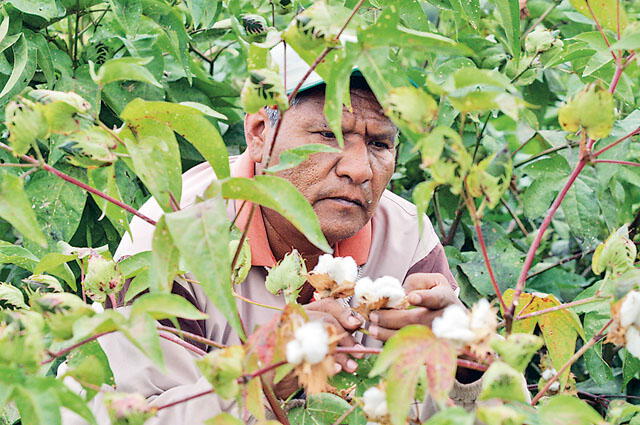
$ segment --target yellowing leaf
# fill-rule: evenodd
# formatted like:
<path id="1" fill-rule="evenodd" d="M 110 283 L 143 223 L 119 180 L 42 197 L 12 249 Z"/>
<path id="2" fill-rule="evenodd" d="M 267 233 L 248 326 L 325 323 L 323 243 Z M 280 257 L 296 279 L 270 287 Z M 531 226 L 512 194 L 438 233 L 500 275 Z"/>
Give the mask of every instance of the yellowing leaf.
<path id="1" fill-rule="evenodd" d="M 625 28 L 628 22 L 627 16 L 624 7 L 625 2 L 616 0 L 587 0 L 574 0 L 570 0 L 570 3 L 582 14 L 593 20 L 594 16 L 603 27 L 616 32 L 618 25 L 618 13 L 620 18 L 619 21 L 621 30 Z M 620 5 L 619 10 L 618 9 L 618 4 Z"/>

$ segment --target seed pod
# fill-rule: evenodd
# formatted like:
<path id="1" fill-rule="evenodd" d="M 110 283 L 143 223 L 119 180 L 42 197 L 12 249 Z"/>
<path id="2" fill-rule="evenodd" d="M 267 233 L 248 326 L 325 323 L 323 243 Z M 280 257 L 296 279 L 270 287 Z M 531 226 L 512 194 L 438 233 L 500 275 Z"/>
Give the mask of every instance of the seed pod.
<path id="1" fill-rule="evenodd" d="M 276 8 L 277 13 L 281 15 L 283 15 L 290 12 L 293 8 L 293 2 L 290 0 L 272 0 L 272 4 L 274 4 Z"/>
<path id="2" fill-rule="evenodd" d="M 124 282 L 123 277 L 119 271 L 115 262 L 105 258 L 100 255 L 94 254 L 89 257 L 88 261 L 87 272 L 83 284 L 87 295 L 93 300 L 99 302 L 104 302 L 107 295 L 118 293 L 122 289 Z"/>
<path id="3" fill-rule="evenodd" d="M 241 22 L 244 29 L 247 34 L 253 36 L 261 35 L 266 33 L 268 26 L 265 18 L 259 15 L 251 14 L 242 14 L 241 17 Z"/>

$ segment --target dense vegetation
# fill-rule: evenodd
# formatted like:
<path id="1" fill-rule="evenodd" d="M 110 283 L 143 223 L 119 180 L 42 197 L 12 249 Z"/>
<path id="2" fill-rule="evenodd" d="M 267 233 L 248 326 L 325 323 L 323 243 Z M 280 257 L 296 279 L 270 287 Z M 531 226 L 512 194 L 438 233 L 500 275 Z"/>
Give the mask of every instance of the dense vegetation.
<path id="1" fill-rule="evenodd" d="M 159 365 L 163 363 L 155 319 L 203 317 L 187 301 L 169 293 L 172 278 L 189 270 L 239 334 L 243 334 L 232 286 L 242 280 L 249 260 L 239 231 L 230 232 L 224 206 L 227 199 L 245 199 L 277 209 L 320 248 L 329 248 L 312 210 L 293 186 L 273 175 L 250 180 L 229 178 L 228 155 L 243 151 L 242 116 L 268 105 L 286 114 L 288 98 L 267 54 L 280 41 L 297 51 L 327 82 L 325 113 L 333 130 L 340 135 L 342 104 L 348 102 L 346 78 L 356 64 L 401 133 L 392 189 L 428 213 L 444 245 L 464 301 L 473 311 L 447 313 L 440 324 L 449 330 L 459 327 L 457 337 L 419 326 L 407 327 L 389 341 L 380 355 L 367 356 L 355 377 L 343 373 L 329 380 L 342 397 L 324 392 L 309 395 L 305 406 L 287 412 L 292 423 L 406 424 L 410 402 L 428 392 L 444 410 L 427 423 L 548 424 L 639 423 L 640 303 L 637 245 L 640 232 L 640 93 L 640 2 L 615 0 L 406 0 L 397 1 L 183 0 L 7 0 L 0 5 L 0 104 L 3 124 L 0 165 L 0 423 L 59 425 L 61 405 L 94 422 L 85 402 L 112 382 L 111 371 L 95 337 L 119 331 Z M 325 362 L 287 358 L 283 349 L 307 319 L 293 301 L 275 347 L 260 347 L 269 354 L 258 357 L 248 344 L 212 350 L 199 363 L 220 397 L 236 398 L 265 424 L 260 375 L 276 367 L 279 378 L 294 369 L 310 391 L 326 388 Z M 467 355 L 458 364 L 486 371 L 478 408 L 469 414 L 446 403 L 458 356 Z M 208 161 L 220 178 L 195 207 L 175 211 L 181 195 L 180 174 L 201 161 Z M 155 224 L 154 249 L 115 264 L 111 256 L 134 214 Z M 115 393 L 109 399 L 113 423 L 141 424 L 157 411 L 135 395 Z M 273 291 L 283 290 L 288 300 L 307 272 L 290 258 L 271 282 Z M 126 300 L 150 289 L 134 301 L 130 317 L 98 306 L 121 289 L 125 279 L 133 279 Z M 150 196 L 156 197 L 166 214 L 156 223 L 135 210 Z M 69 360 L 69 375 L 87 390 L 82 396 L 71 392 L 55 374 L 64 359 Z M 298 164 L 317 147 L 293 154 L 289 167 Z M 269 399 L 280 423 L 288 421 L 279 404 Z M 243 423 L 238 419 L 219 415 L 213 424 Z M 128 412 L 118 408 L 120 400 L 138 400 Z M 370 404 L 387 402 L 387 411 L 373 411 Z M 397 378 L 413 370 L 413 381 Z M 216 231 L 202 234 L 203 225 Z"/>

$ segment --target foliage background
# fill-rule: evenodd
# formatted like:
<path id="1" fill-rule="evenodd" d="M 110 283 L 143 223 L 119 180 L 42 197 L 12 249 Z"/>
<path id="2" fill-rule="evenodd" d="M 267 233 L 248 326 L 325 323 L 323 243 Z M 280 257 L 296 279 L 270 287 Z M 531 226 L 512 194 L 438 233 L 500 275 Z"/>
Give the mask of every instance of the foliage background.
<path id="1" fill-rule="evenodd" d="M 558 107 L 589 83 L 609 84 L 616 66 L 592 19 L 577 11 L 573 1 L 528 0 L 528 12 L 517 22 L 507 20 L 505 9 L 514 6 L 507 1 L 405 0 L 396 3 L 401 24 L 410 30 L 440 33 L 473 50 L 473 55 L 389 45 L 382 41 L 373 61 L 400 80 L 409 80 L 424 88 L 429 80 L 443 86 L 455 71 L 467 67 L 497 71 L 511 81 L 514 95 L 527 102 L 517 119 L 502 108 L 484 108 L 461 115 L 444 96 L 439 98 L 438 125 L 450 126 L 461 134 L 464 145 L 482 158 L 501 151 L 505 142 L 514 162 L 514 178 L 500 205 L 485 214 L 482 224 L 488 248 L 502 290 L 513 287 L 537 227 L 578 157 L 578 138 L 558 127 Z M 199 102 L 224 115 L 224 119 L 209 118 L 220 130 L 231 155 L 244 150 L 239 93 L 248 75 L 246 42 L 257 40 L 240 25 L 240 14 L 260 14 L 268 24 L 284 30 L 297 10 L 312 2 L 230 0 L 226 2 L 199 0 L 113 0 L 106 2 L 91 0 L 8 0 L 0 5 L 5 34 L 0 43 L 0 110 L 27 87 L 77 92 L 91 103 L 91 109 L 109 128 L 121 126 L 120 113 L 132 99 Z M 588 167 L 578 178 L 553 221 L 553 232 L 544 239 L 527 289 L 553 294 L 562 302 L 572 301 L 601 278 L 591 271 L 591 255 L 597 244 L 624 223 L 632 223 L 631 234 L 638 234 L 640 203 L 640 168 L 599 163 L 598 168 Z M 99 247 L 106 244 L 113 253 L 125 228 L 102 210 L 94 198 L 41 169 L 23 179 L 37 218 L 53 250 L 59 240 L 75 246 Z M 480 298 L 494 295 L 471 222 L 459 197 L 441 187 L 427 210 L 445 246 L 452 269 L 462 289 L 461 297 L 468 306 Z M 590 350 L 573 369 L 580 393 L 602 410 L 609 398 L 622 395 L 640 396 L 637 361 L 623 351 L 607 346 Z M 614 99 L 620 119 L 602 146 L 639 127 L 640 71 L 637 59 L 629 64 L 619 83 Z M 125 80 L 109 83 L 101 91 L 90 75 L 91 62 L 98 67 L 113 58 L 128 57 L 149 58 L 144 67 L 159 84 Z M 402 135 L 391 190 L 410 200 L 414 187 L 426 178 L 415 142 Z M 123 201 L 138 208 L 150 195 L 122 160 L 115 164 L 117 189 Z M 64 136 L 54 135 L 41 149 L 47 163 L 87 183 L 87 171 L 68 162 Z M 527 52 L 520 40 L 539 23 L 552 30 L 564 45 L 544 52 Z M 640 47 L 640 1 L 624 1 L 628 25 L 624 32 L 629 53 Z M 30 272 L 13 263 L 0 244 L 0 280 L 19 287 Z M 41 258 L 47 251 L 16 233 L 8 223 L 0 219 L 0 240 L 21 245 Z M 602 158 L 617 160 L 640 159 L 638 143 L 623 143 L 608 151 Z M 587 338 L 602 325 L 605 314 L 602 309 L 580 308 Z M 183 171 L 204 160 L 188 142 L 178 136 Z M 365 22 L 373 22 L 388 2 L 371 0 L 365 2 L 359 17 Z M 610 14 L 615 2 L 598 2 L 599 10 Z M 12 155 L 0 149 L 0 162 L 16 162 Z M 535 366 L 528 371 L 532 383 L 540 375 Z M 1 173 L 23 174 L 20 169 L 0 168 Z M 336 2 L 353 9 L 357 1 Z M 71 263 L 76 278 L 80 278 L 79 268 Z"/>

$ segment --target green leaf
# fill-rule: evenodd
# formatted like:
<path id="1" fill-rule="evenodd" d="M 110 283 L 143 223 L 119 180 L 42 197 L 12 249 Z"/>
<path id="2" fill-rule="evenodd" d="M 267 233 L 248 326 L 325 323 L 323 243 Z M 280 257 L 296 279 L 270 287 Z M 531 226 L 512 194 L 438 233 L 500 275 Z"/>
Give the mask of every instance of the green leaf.
<path id="1" fill-rule="evenodd" d="M 173 284 L 174 279 L 178 273 L 179 251 L 172 238 L 164 215 L 158 221 L 154 230 L 152 242 L 152 261 L 150 281 L 150 287 L 152 291 L 170 292 Z"/>
<path id="2" fill-rule="evenodd" d="M 429 418 L 423 425 L 474 425 L 474 416 L 461 407 L 451 407 L 438 412 Z"/>
<path id="3" fill-rule="evenodd" d="M 571 5 L 586 17 L 593 20 L 595 16 L 601 26 L 612 31 L 616 31 L 619 23 L 621 29 L 625 28 L 628 22 L 627 16 L 624 7 L 624 3 L 620 1 L 620 7 L 618 12 L 618 4 L 617 0 L 587 0 L 574 0 L 570 0 Z"/>
<path id="4" fill-rule="evenodd" d="M 38 388 L 18 386 L 14 389 L 13 400 L 17 406 L 21 416 L 21 423 L 25 425 L 61 425 L 60 403 L 53 391 L 43 391 Z"/>
<path id="5" fill-rule="evenodd" d="M 230 178 L 222 182 L 222 197 L 229 199 L 239 199 L 249 201 L 277 211 L 298 229 L 315 246 L 326 252 L 333 252 L 322 232 L 318 219 L 310 204 L 292 183 L 280 177 L 263 175 L 257 176 L 253 179 L 245 178 Z"/>
<path id="6" fill-rule="evenodd" d="M 304 145 L 292 148 L 280 153 L 278 163 L 264 170 L 265 172 L 274 173 L 292 168 L 297 166 L 307 159 L 311 154 L 323 152 L 336 153 L 342 152 L 338 149 L 324 144 L 306 144 Z"/>
<path id="7" fill-rule="evenodd" d="M 507 39 L 509 43 L 509 49 L 515 60 L 517 61 L 520 56 L 520 13 L 519 2 L 508 0 L 495 0 L 502 27 L 504 28 Z"/>
<path id="8" fill-rule="evenodd" d="M 209 163 L 219 179 L 228 177 L 230 173 L 227 150 L 223 141 L 216 127 L 208 121 L 200 110 L 191 106 L 181 105 L 165 102 L 154 102 L 137 99 L 127 105 L 120 116 L 127 121 L 136 121 L 146 118 L 158 121 L 167 125 L 174 131 L 189 141 L 202 155 Z"/>
<path id="9" fill-rule="evenodd" d="M 499 354 L 501 359 L 520 373 L 524 373 L 525 369 L 534 355 L 543 346 L 543 341 L 539 336 L 528 334 L 509 334 L 506 339 L 493 339 L 491 346 Z"/>
<path id="10" fill-rule="evenodd" d="M 414 397 L 418 377 L 417 368 L 426 367 L 428 392 L 436 402 L 441 403 L 448 399 L 449 392 L 453 385 L 456 367 L 456 351 L 444 340 L 435 337 L 429 328 L 419 325 L 409 325 L 401 329 L 388 340 L 369 375 L 370 377 L 378 375 L 386 370 L 386 394 L 391 422 L 395 425 L 404 424 L 412 401 Z"/>
<path id="11" fill-rule="evenodd" d="M 486 372 L 484 373 L 482 381 L 482 390 L 478 398 L 480 400 L 487 400 L 495 398 L 525 403 L 528 401 L 529 395 L 526 385 L 526 381 L 523 374 L 502 361 L 494 361 Z"/>
<path id="12" fill-rule="evenodd" d="M 184 298 L 179 295 L 155 292 L 145 294 L 136 299 L 132 306 L 131 311 L 132 317 L 137 315 L 148 314 L 152 316 L 155 320 L 160 320 L 173 317 L 178 317 L 191 320 L 202 320 L 208 317 L 206 314 L 198 310 L 194 305 Z"/>
<path id="13" fill-rule="evenodd" d="M 207 425 L 243 425 L 242 421 L 227 413 L 220 413 L 214 417 L 209 419 L 204 423 Z"/>
<path id="14" fill-rule="evenodd" d="M 604 419 L 598 414 L 596 410 L 583 401 L 576 397 L 564 394 L 560 394 L 553 397 L 542 403 L 539 409 L 541 423 L 552 425 L 564 425 L 568 424 L 577 425 L 599 425 L 604 423 Z"/>
<path id="15" fill-rule="evenodd" d="M 165 370 L 164 354 L 160 344 L 160 338 L 157 331 L 157 322 L 149 315 L 136 315 L 124 325 L 118 328 L 126 338 L 143 352 L 156 365 L 162 370 Z"/>
<path id="16" fill-rule="evenodd" d="M 473 28 L 477 30 L 479 26 L 480 16 L 480 4 L 479 0 L 450 0 L 451 5 L 454 9 L 460 16 L 463 20 L 467 21 L 471 24 Z"/>
<path id="17" fill-rule="evenodd" d="M 29 57 L 29 51 L 28 44 L 23 34 L 15 43 L 12 48 L 13 49 L 14 61 L 10 77 L 9 78 L 0 92 L 0 100 L 12 90 L 20 81 L 23 74 L 27 68 L 27 64 Z"/>
<path id="18" fill-rule="evenodd" d="M 21 309 L 26 309 L 30 308 L 24 303 L 24 297 L 21 291 L 16 287 L 12 285 L 4 283 L 0 283 L 0 305 L 7 305 L 15 307 Z"/>
<path id="19" fill-rule="evenodd" d="M 78 257 L 75 255 L 69 255 L 53 252 L 45 255 L 41 258 L 37 265 L 32 271 L 37 275 L 45 273 L 50 273 L 62 278 L 75 292 L 76 288 L 76 280 L 74 274 L 66 263 L 74 260 Z"/>
<path id="20" fill-rule="evenodd" d="M 123 57 L 110 59 L 101 66 L 97 72 L 94 71 L 93 62 L 89 62 L 92 79 L 101 87 L 116 81 L 138 81 L 150 84 L 160 88 L 163 87 L 145 66 L 154 58 Z"/>
<path id="21" fill-rule="evenodd" d="M 68 357 L 67 361 L 69 368 L 65 375 L 73 376 L 77 381 L 98 386 L 105 384 L 111 386 L 115 384 L 113 373 L 109 364 L 108 358 L 97 341 L 92 341 L 79 347 L 71 352 Z M 89 398 L 96 394 L 95 390 L 85 387 Z"/>
<path id="22" fill-rule="evenodd" d="M 113 164 L 107 166 L 95 168 L 91 168 L 87 170 L 88 184 L 117 200 L 123 201 L 122 195 L 116 181 L 116 166 Z M 129 230 L 129 215 L 125 210 L 110 202 L 96 195 L 90 194 L 103 213 L 121 234 Z"/>
<path id="23" fill-rule="evenodd" d="M 37 265 L 39 260 L 38 257 L 23 247 L 15 245 L 0 239 L 0 264 L 14 264 L 26 270 L 33 272 Z"/>
<path id="24" fill-rule="evenodd" d="M 16 156 L 25 154 L 40 139 L 44 139 L 49 130 L 46 118 L 40 107 L 27 99 L 21 99 L 9 103 L 5 111 L 6 126 L 9 131 L 9 135 L 8 139 L 14 154 Z"/>
<path id="25" fill-rule="evenodd" d="M 636 32 L 629 34 L 625 35 L 618 41 L 614 43 L 611 47 L 612 50 L 619 50 L 617 49 L 626 50 L 635 50 L 640 48 L 640 32 Z"/>
<path id="26" fill-rule="evenodd" d="M 319 425 L 332 424 L 338 419 L 347 411 L 351 409 L 351 405 L 341 398 L 333 394 L 325 393 L 320 393 L 308 396 L 305 407 L 299 407 L 290 410 L 288 414 L 289 421 L 293 424 L 300 425 Z M 360 413 L 360 417 L 361 421 L 357 421 L 357 413 L 359 412 L 354 411 L 345 418 L 341 423 L 349 425 L 364 424 L 362 413 Z"/>
<path id="27" fill-rule="evenodd" d="M 20 0 L 10 0 L 8 2 L 21 11 L 25 13 L 42 17 L 46 20 L 50 20 L 63 15 L 65 11 L 64 7 L 57 1 Z"/>
<path id="28" fill-rule="evenodd" d="M 134 122 L 129 122 L 127 131 L 122 131 L 121 136 L 131 157 L 134 170 L 164 211 L 173 211 L 171 195 L 179 205 L 182 190 L 181 167 L 179 148 L 173 131 L 166 125 L 150 119 L 141 119 Z"/>
<path id="29" fill-rule="evenodd" d="M 219 196 L 196 204 L 177 212 L 165 214 L 166 225 L 186 267 L 196 278 L 209 298 L 225 317 L 240 337 L 244 339 L 244 333 L 240 321 L 230 281 L 230 261 L 228 249 L 229 237 L 229 226 L 224 202 Z"/>
<path id="30" fill-rule="evenodd" d="M 43 247 L 47 247 L 47 241 L 39 225 L 33 210 L 31 202 L 28 198 L 23 186 L 24 184 L 22 179 L 12 174 L 0 174 L 0 216 L 7 221 L 26 237 Z"/>
<path id="31" fill-rule="evenodd" d="M 108 0 L 113 10 L 113 14 L 127 34 L 136 34 L 138 30 L 139 22 L 141 18 L 142 8 L 141 2 L 137 0 Z"/>

